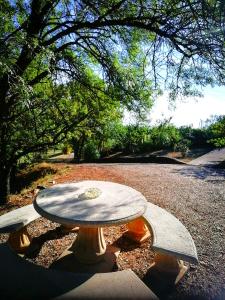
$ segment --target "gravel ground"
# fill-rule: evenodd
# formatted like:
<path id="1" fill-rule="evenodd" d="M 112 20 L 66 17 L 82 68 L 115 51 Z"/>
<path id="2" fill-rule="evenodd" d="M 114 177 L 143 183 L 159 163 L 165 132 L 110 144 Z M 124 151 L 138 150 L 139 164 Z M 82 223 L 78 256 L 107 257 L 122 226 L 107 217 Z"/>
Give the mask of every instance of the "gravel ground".
<path id="1" fill-rule="evenodd" d="M 125 184 L 138 190 L 143 193 L 147 200 L 164 208 L 175 215 L 186 226 L 193 238 L 198 252 L 199 262 L 198 266 L 191 265 L 189 270 L 181 282 L 174 288 L 163 294 L 159 294 L 161 299 L 225 299 L 225 242 L 224 238 L 225 220 L 225 171 L 194 166 L 155 164 L 120 164 L 104 165 L 88 164 L 86 165 L 73 165 L 69 173 L 65 176 L 55 177 L 56 183 L 90 179 L 109 180 Z M 65 234 L 60 226 L 41 218 L 28 226 L 29 232 L 35 237 L 33 241 L 34 245 L 38 246 L 37 250 L 28 254 L 24 258 L 48 268 L 54 260 L 68 247 L 76 235 L 76 233 Z M 153 259 L 153 252 L 149 250 L 151 241 L 146 242 L 140 246 L 132 244 L 121 236 L 126 229 L 126 225 L 104 229 L 107 243 L 119 245 L 122 249 L 117 263 L 119 270 L 130 268 L 151 288 L 151 284 L 147 279 L 146 274 Z M 0 241 L 6 241 L 7 235 L 0 234 Z"/>
<path id="2" fill-rule="evenodd" d="M 113 169 L 119 174 L 122 172 L 126 178 L 125 183 L 135 188 L 143 193 L 147 200 L 164 208 L 175 215 L 184 224 L 191 234 L 194 240 L 197 250 L 199 258 L 199 263 L 198 267 L 192 266 L 181 283 L 177 287 L 175 291 L 168 295 L 169 298 L 173 298 L 182 299 L 187 298 L 220 299 L 225 299 L 225 241 L 224 237 L 225 225 L 225 174 L 224 170 L 216 170 L 212 168 L 205 168 L 189 166 L 167 165 L 141 165 L 126 165 L 114 166 Z"/>

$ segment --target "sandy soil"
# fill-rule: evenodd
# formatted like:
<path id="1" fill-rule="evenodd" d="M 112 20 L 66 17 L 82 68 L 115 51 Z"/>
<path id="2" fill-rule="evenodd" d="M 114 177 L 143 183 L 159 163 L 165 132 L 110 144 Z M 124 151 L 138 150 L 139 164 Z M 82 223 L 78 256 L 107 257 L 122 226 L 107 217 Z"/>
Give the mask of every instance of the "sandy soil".
<path id="1" fill-rule="evenodd" d="M 189 271 L 177 286 L 161 294 L 156 291 L 161 299 L 225 299 L 225 241 L 224 236 L 225 222 L 225 171 L 211 168 L 202 168 L 193 166 L 153 164 L 119 164 L 105 165 L 88 164 L 84 165 L 70 165 L 71 169 L 63 175 L 54 175 L 56 183 L 84 180 L 86 179 L 107 180 L 125 184 L 138 190 L 143 193 L 147 200 L 166 209 L 180 219 L 190 232 L 196 245 L 199 258 L 199 266 L 191 265 Z M 33 242 L 37 250 L 27 254 L 24 258 L 48 268 L 54 260 L 68 247 L 76 235 L 76 233 L 65 234 L 59 225 L 41 218 L 28 226 L 28 230 L 34 238 Z M 152 288 L 147 276 L 149 267 L 152 262 L 154 254 L 150 249 L 151 240 L 140 246 L 131 243 L 121 236 L 126 229 L 126 225 L 104 229 L 106 239 L 108 244 L 115 244 L 122 248 L 117 264 L 119 270 L 130 268 L 150 287 Z M 0 238 L 2 242 L 7 239 L 7 235 L 1 234 Z"/>

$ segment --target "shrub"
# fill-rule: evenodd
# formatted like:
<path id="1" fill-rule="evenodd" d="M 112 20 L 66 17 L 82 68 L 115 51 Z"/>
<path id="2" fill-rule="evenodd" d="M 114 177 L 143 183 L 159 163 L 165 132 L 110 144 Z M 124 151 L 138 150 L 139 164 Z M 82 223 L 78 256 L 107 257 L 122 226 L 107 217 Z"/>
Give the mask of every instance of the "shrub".
<path id="1" fill-rule="evenodd" d="M 84 159 L 89 161 L 91 160 L 95 160 L 100 158 L 100 155 L 99 150 L 98 150 L 96 145 L 92 142 L 89 142 L 91 143 L 86 144 L 84 150 Z"/>
<path id="2" fill-rule="evenodd" d="M 183 139 L 181 140 L 176 144 L 174 148 L 175 148 L 176 151 L 180 151 L 182 155 L 182 157 L 186 157 L 189 150 L 190 150 L 189 148 L 191 145 L 191 141 L 187 139 Z"/>

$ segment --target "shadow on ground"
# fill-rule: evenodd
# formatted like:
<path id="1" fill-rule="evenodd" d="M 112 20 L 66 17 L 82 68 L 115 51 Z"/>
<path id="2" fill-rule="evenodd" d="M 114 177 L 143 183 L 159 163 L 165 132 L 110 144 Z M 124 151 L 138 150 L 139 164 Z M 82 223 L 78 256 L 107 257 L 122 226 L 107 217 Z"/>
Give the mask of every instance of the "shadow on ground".
<path id="1" fill-rule="evenodd" d="M 120 157 L 106 158 L 102 158 L 95 160 L 82 160 L 78 162 L 76 160 L 72 159 L 62 159 L 60 158 L 48 160 L 48 162 L 60 163 L 64 162 L 65 163 L 77 163 L 81 164 L 90 163 L 102 164 L 115 163 L 148 163 L 169 164 L 186 164 L 186 163 L 178 159 L 165 156 L 124 156 Z"/>
<path id="2" fill-rule="evenodd" d="M 44 233 L 37 237 L 33 238 L 31 244 L 24 255 L 28 258 L 36 258 L 41 250 L 42 247 L 44 243 L 50 240 L 55 240 L 63 237 L 70 233 L 65 233 L 62 226 L 59 226 L 54 229 L 48 231 Z"/>
<path id="3" fill-rule="evenodd" d="M 174 172 L 187 177 L 193 177 L 197 179 L 205 180 L 208 182 L 215 183 L 217 183 L 215 184 L 224 182 L 225 178 L 225 170 L 223 169 L 219 169 L 215 167 L 209 167 L 191 166 L 184 166 L 183 168 L 174 170 Z"/>
<path id="4" fill-rule="evenodd" d="M 150 268 L 145 275 L 143 279 L 143 281 L 159 298 L 160 299 L 166 299 L 170 300 L 174 299 L 178 300 L 182 299 L 183 300 L 208 300 L 209 298 L 207 294 L 207 293 L 193 289 L 192 291 L 187 291 L 181 288 L 184 283 L 185 285 L 185 278 L 180 282 L 176 285 L 174 283 L 176 278 L 176 274 L 175 276 L 171 275 L 163 275 L 161 272 L 159 276 L 159 272 L 153 269 L 155 268 Z M 221 298 L 212 298 L 215 300 L 219 300 Z M 181 289 L 183 291 L 178 293 L 176 292 Z"/>

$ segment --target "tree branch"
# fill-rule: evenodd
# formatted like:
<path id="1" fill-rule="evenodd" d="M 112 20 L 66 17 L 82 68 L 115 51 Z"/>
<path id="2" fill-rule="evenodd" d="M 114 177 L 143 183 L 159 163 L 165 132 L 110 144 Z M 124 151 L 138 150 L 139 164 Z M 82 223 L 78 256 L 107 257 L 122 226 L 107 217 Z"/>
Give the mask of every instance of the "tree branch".
<path id="1" fill-rule="evenodd" d="M 34 78 L 28 82 L 28 85 L 33 86 L 36 84 L 40 83 L 40 81 L 46 77 L 46 76 L 50 74 L 51 73 L 47 70 L 43 71 L 43 72 L 39 74 Z"/>

